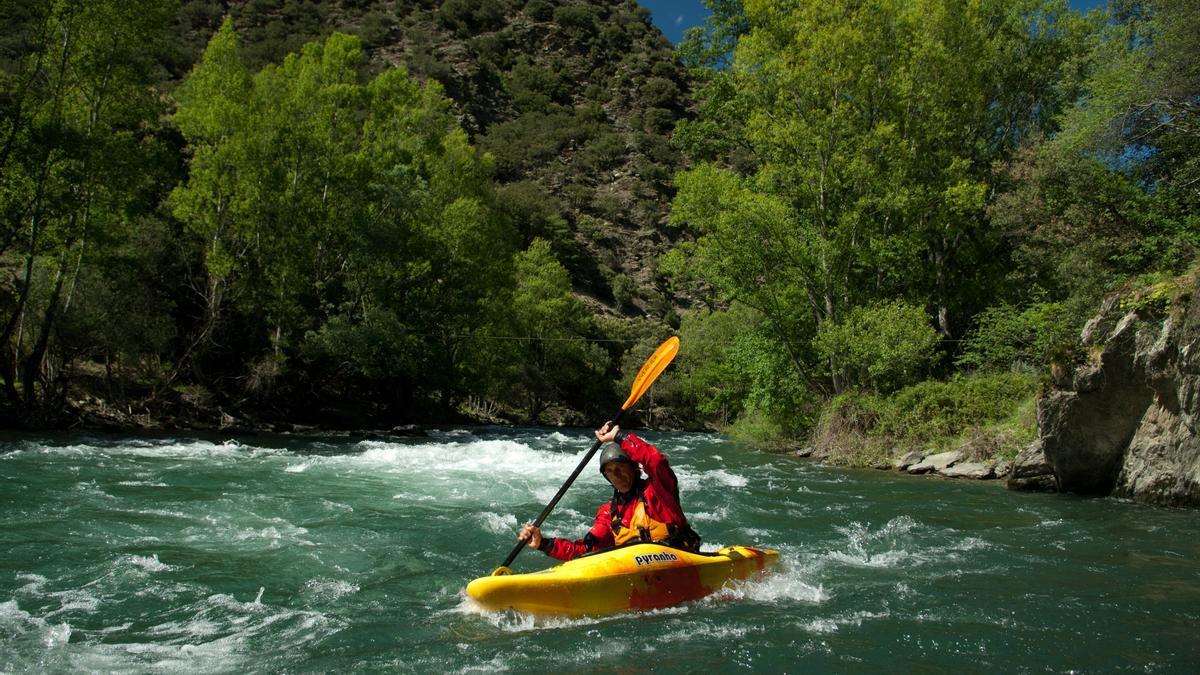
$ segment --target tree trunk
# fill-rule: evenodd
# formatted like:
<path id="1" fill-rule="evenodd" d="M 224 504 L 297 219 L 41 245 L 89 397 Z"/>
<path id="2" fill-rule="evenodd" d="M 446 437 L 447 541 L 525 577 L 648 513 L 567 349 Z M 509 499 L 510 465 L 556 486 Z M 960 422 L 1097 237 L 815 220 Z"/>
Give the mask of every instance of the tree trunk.
<path id="1" fill-rule="evenodd" d="M 24 390 L 24 401 L 27 407 L 32 408 L 37 401 L 36 394 L 36 386 L 44 358 L 48 348 L 50 335 L 58 313 L 58 306 L 66 276 L 60 263 L 60 267 L 56 274 L 55 285 L 50 297 L 40 328 L 37 341 L 29 356 L 25 359 L 22 376 Z"/>

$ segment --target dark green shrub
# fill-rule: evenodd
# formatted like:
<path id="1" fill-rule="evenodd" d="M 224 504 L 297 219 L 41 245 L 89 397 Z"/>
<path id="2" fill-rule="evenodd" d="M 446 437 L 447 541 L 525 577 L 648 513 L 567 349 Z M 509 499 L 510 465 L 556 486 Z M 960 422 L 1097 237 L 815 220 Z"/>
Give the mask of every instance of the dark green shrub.
<path id="1" fill-rule="evenodd" d="M 812 343 L 822 360 L 833 365 L 835 375 L 847 385 L 887 393 L 918 381 L 925 376 L 935 356 L 939 338 L 923 308 L 894 301 L 889 304 L 853 308 L 844 321 L 822 323 Z"/>
<path id="2" fill-rule="evenodd" d="M 640 88 L 641 97 L 646 106 L 666 108 L 678 106 L 681 96 L 677 85 L 672 81 L 663 77 L 653 76 L 646 79 Z"/>
<path id="3" fill-rule="evenodd" d="M 388 44 L 392 39 L 393 32 L 397 26 L 396 20 L 393 16 L 377 11 L 373 11 L 364 16 L 361 33 L 364 45 L 368 47 L 375 47 Z"/>
<path id="4" fill-rule="evenodd" d="M 563 195 L 571 205 L 577 208 L 585 208 L 591 204 L 595 190 L 589 186 L 577 183 L 569 183 L 561 189 Z"/>
<path id="5" fill-rule="evenodd" d="M 931 451 L 959 447 L 975 461 L 1013 456 L 1018 446 L 1032 439 L 1036 427 L 1032 411 L 1039 382 L 1033 376 L 1005 373 L 962 377 L 946 382 L 928 381 L 903 389 L 888 397 L 866 392 L 850 391 L 835 397 L 826 404 L 810 439 L 818 454 L 833 463 L 854 466 L 876 466 L 912 450 Z"/>
<path id="6" fill-rule="evenodd" d="M 941 438 L 957 436 L 974 427 L 1003 420 L 1012 415 L 1023 401 L 1036 394 L 1039 383 L 1037 377 L 1013 373 L 998 373 L 957 378 L 948 382 L 928 381 L 903 389 L 887 399 L 886 412 L 878 427 L 879 432 L 904 440 L 913 447 Z"/>
<path id="7" fill-rule="evenodd" d="M 504 25 L 505 9 L 498 0 L 444 0 L 438 8 L 437 16 L 442 25 L 464 38 L 479 32 L 495 30 Z"/>
<path id="8" fill-rule="evenodd" d="M 534 64 L 523 56 L 513 67 L 507 78 L 507 86 L 514 103 L 524 110 L 533 111 L 542 111 L 552 102 L 564 101 L 568 93 L 567 84 L 561 76 L 550 68 Z"/>
<path id="9" fill-rule="evenodd" d="M 674 165 L 678 163 L 679 159 L 678 151 L 672 146 L 668 138 L 662 135 L 647 133 L 639 133 L 635 135 L 635 144 L 649 162 L 667 165 Z"/>
<path id="10" fill-rule="evenodd" d="M 510 216 L 522 237 L 522 246 L 527 246 L 536 238 L 546 239 L 556 251 L 562 250 L 570 239 L 571 233 L 561 214 L 563 207 L 558 200 L 533 182 L 524 181 L 497 187 L 497 200 L 502 210 Z"/>
<path id="11" fill-rule="evenodd" d="M 641 129 L 650 134 L 658 135 L 671 130 L 674 126 L 676 118 L 676 114 L 670 110 L 662 108 L 651 108 L 645 112 L 641 119 Z"/>
<path id="12" fill-rule="evenodd" d="M 960 367 L 994 370 L 1017 369 L 1043 371 L 1057 354 L 1075 342 L 1080 327 L 1063 303 L 1038 303 L 1021 310 L 1011 305 L 1003 304 L 990 307 L 979 315 L 976 327 L 967 337 L 963 352 L 957 362 Z"/>
<path id="13" fill-rule="evenodd" d="M 603 133 L 589 142 L 578 155 L 575 160 L 575 169 L 583 173 L 593 173 L 610 169 L 620 164 L 625 157 L 625 140 L 619 133 Z"/>
<path id="14" fill-rule="evenodd" d="M 545 0 L 531 0 L 525 4 L 523 11 L 526 15 L 537 21 L 548 21 L 553 18 L 554 10 L 553 5 Z"/>
<path id="15" fill-rule="evenodd" d="M 624 273 L 618 273 L 612 279 L 610 283 L 614 301 L 618 309 L 622 309 L 629 306 L 632 301 L 634 293 L 634 285 L 632 280 Z"/>
<path id="16" fill-rule="evenodd" d="M 559 6 L 554 10 L 553 17 L 554 21 L 569 31 L 580 36 L 588 36 L 594 34 L 597 30 L 595 11 L 592 7 L 584 4 Z"/>
<path id="17" fill-rule="evenodd" d="M 496 159 L 497 174 L 501 177 L 519 177 L 528 166 L 557 155 L 577 131 L 575 117 L 561 112 L 544 113 L 530 111 L 513 120 L 493 125 L 486 135 L 479 139 L 479 146 L 493 154 Z"/>

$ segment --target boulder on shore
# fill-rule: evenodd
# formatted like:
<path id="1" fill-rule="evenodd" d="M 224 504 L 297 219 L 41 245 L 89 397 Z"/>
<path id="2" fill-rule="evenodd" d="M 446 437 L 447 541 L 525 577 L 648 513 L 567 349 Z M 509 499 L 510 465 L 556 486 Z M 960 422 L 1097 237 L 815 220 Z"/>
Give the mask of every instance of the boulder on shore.
<path id="1" fill-rule="evenodd" d="M 957 463 L 940 471 L 940 475 L 952 478 L 964 478 L 981 480 L 993 477 L 993 467 L 989 464 L 974 462 Z"/>
<path id="2" fill-rule="evenodd" d="M 921 474 L 933 472 L 941 473 L 945 470 L 961 460 L 962 454 L 956 450 L 928 456 L 918 463 L 908 467 L 907 472 L 913 474 Z"/>
<path id="3" fill-rule="evenodd" d="M 1022 450 L 1014 461 L 1010 470 L 1007 483 L 1008 489 L 1027 491 L 1057 491 L 1057 484 L 1052 468 L 1048 462 L 1042 448 L 1042 442 L 1040 438 Z"/>
<path id="4" fill-rule="evenodd" d="M 1195 275 L 1171 282 L 1172 303 L 1160 302 L 1165 290 L 1156 287 L 1149 299 L 1114 295 L 1085 327 L 1081 338 L 1090 355 L 1087 362 L 1058 380 L 1057 388 L 1038 402 L 1039 446 L 1057 489 L 1079 493 L 1122 496 L 1150 504 L 1200 506 L 1200 296 Z M 1022 489 L 1047 484 L 1046 475 L 1034 476 L 1039 461 L 1030 447 L 1018 459 L 1008 485 Z"/>
<path id="5" fill-rule="evenodd" d="M 897 471 L 905 471 L 912 466 L 921 462 L 926 456 L 924 452 L 915 450 L 907 453 L 893 462 L 892 468 Z"/>

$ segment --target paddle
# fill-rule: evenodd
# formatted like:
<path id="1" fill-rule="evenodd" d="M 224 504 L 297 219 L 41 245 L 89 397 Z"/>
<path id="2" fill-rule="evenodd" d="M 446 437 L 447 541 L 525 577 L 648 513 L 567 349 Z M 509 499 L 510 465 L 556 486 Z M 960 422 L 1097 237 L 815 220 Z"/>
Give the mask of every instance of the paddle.
<path id="1" fill-rule="evenodd" d="M 630 394 L 612 421 L 614 425 L 619 422 L 624 413 L 632 407 L 671 362 L 678 351 L 680 340 L 676 337 L 672 337 L 667 340 L 652 354 L 639 371 L 633 383 Z M 600 440 L 596 440 L 583 458 L 552 499 L 533 523 L 534 527 L 539 527 L 556 505 L 602 444 Z M 526 542 L 520 540 L 501 565 L 492 572 L 492 576 L 512 573 L 509 566 L 526 546 Z"/>

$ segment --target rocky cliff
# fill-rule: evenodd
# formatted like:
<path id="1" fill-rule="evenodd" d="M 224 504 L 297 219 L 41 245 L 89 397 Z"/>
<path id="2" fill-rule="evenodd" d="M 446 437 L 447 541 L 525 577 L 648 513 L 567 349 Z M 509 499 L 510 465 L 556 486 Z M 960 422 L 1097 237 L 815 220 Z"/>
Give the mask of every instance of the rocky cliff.
<path id="1" fill-rule="evenodd" d="M 1053 388 L 1038 402 L 1039 439 L 1019 455 L 1009 479 L 1009 486 L 1016 489 L 1055 489 L 1067 492 L 1120 496 L 1152 504 L 1200 506 L 1200 437 L 1196 436 L 1200 413 L 1200 294 L 1196 294 L 1196 273 L 1109 298 L 1085 328 L 1080 339 L 1086 355 L 1076 366 L 1056 368 Z"/>

